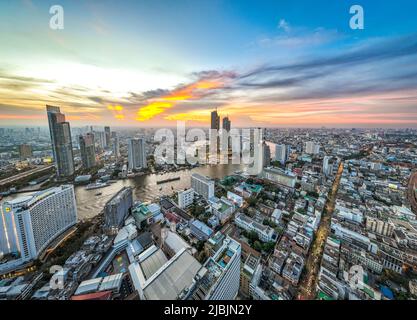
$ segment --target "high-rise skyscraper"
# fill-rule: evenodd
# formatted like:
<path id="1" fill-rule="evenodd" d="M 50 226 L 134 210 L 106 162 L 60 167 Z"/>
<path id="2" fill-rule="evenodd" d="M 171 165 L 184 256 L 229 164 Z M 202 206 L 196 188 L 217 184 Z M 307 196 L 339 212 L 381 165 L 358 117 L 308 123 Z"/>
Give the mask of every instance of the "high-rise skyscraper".
<path id="1" fill-rule="evenodd" d="M 263 172 L 262 171 L 264 163 L 263 134 L 263 129 L 259 128 L 252 131 L 251 129 L 251 139 L 250 143 L 251 145 L 250 149 L 252 150 L 253 154 L 253 164 L 247 168 L 247 171 L 249 175 L 258 175 Z"/>
<path id="2" fill-rule="evenodd" d="M 280 165 L 285 165 L 289 157 L 290 147 L 291 146 L 287 145 L 287 146 L 283 144 L 279 145 L 276 145 L 275 148 L 275 160 L 280 162 L 282 164 Z"/>
<path id="3" fill-rule="evenodd" d="M 213 256 L 208 259 L 204 265 L 204 272 L 201 272 L 202 276 L 198 278 L 193 286 L 189 289 L 185 298 L 189 300 L 234 300 L 238 293 L 240 283 L 241 247 L 240 243 L 229 237 L 226 237 L 223 241 L 222 245 Z"/>
<path id="4" fill-rule="evenodd" d="M 322 171 L 323 173 L 326 177 L 331 175 L 332 169 L 333 167 L 331 163 L 332 157 L 330 156 L 325 156 L 323 160 L 323 166 Z"/>
<path id="5" fill-rule="evenodd" d="M 114 136 L 111 140 L 113 152 L 113 154 L 117 159 L 120 155 L 120 146 L 119 137 L 116 135 L 114 135 Z"/>
<path id="6" fill-rule="evenodd" d="M 21 160 L 25 160 L 31 157 L 32 157 L 32 146 L 27 144 L 21 144 L 23 145 L 19 145 L 19 152 L 20 158 Z"/>
<path id="7" fill-rule="evenodd" d="M 82 164 L 84 168 L 90 168 L 94 166 L 95 166 L 95 162 L 96 158 L 95 153 L 95 147 L 94 136 L 93 134 L 89 132 L 84 135 L 80 135 L 79 138 L 79 142 L 80 150 L 81 154 Z"/>
<path id="8" fill-rule="evenodd" d="M 100 148 L 104 150 L 107 146 L 106 145 L 106 133 L 103 131 L 96 131 L 98 132 L 94 132 L 95 141 Z"/>
<path id="9" fill-rule="evenodd" d="M 105 146 L 107 149 L 110 145 L 111 133 L 110 127 L 109 126 L 105 126 L 104 128 L 105 136 Z"/>
<path id="10" fill-rule="evenodd" d="M 133 204 L 133 192 L 131 187 L 124 187 L 115 195 L 107 202 L 104 208 L 104 221 L 105 227 L 109 230 L 116 231 L 122 225 L 124 220 L 128 214 Z"/>
<path id="11" fill-rule="evenodd" d="M 263 154 L 263 167 L 267 167 L 270 166 L 271 162 L 271 153 L 269 145 L 264 141 L 263 144 L 262 148 Z"/>
<path id="12" fill-rule="evenodd" d="M 140 169 L 147 168 L 146 150 L 146 146 L 145 139 L 141 138 L 133 138 L 128 140 L 128 165 L 130 170 L 135 170 Z"/>
<path id="13" fill-rule="evenodd" d="M 217 108 L 216 110 L 211 112 L 211 129 L 218 130 L 220 129 L 220 118 L 217 112 Z"/>
<path id="14" fill-rule="evenodd" d="M 72 145 L 70 126 L 69 122 L 65 122 L 65 115 L 61 113 L 59 107 L 52 106 L 46 105 L 49 126 L 52 145 L 53 155 L 57 171 L 57 177 L 67 177 L 73 175 L 74 171 L 74 165 Z"/>
<path id="15" fill-rule="evenodd" d="M 228 117 L 228 116 L 224 118 L 223 119 L 223 123 L 222 128 L 228 132 L 231 130 L 231 122 Z"/>
<path id="16" fill-rule="evenodd" d="M 59 187 L 56 187 L 41 191 L 29 196 L 23 196 L 12 200 L 6 201 L 0 206 L 1 219 L 0 220 L 0 251 L 4 254 L 13 254 L 18 258 L 7 263 L 0 265 L 0 271 L 10 268 L 16 267 L 27 261 L 35 259 L 43 252 L 52 241 L 77 222 L 77 209 L 73 185 L 63 185 Z"/>

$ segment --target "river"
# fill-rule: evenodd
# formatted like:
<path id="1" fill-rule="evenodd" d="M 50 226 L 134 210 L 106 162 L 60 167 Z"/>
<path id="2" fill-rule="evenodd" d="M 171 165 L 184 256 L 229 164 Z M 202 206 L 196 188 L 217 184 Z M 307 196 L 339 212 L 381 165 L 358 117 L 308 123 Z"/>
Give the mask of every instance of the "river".
<path id="1" fill-rule="evenodd" d="M 164 195 L 170 195 L 178 191 L 191 187 L 191 174 L 198 173 L 213 179 L 218 178 L 222 178 L 235 172 L 243 170 L 244 165 L 234 165 L 230 164 L 224 165 L 216 165 L 197 167 L 192 169 L 162 174 L 150 174 L 122 180 L 118 180 L 106 187 L 98 189 L 86 190 L 84 185 L 75 186 L 75 191 L 78 215 L 79 220 L 91 219 L 102 211 L 107 201 L 122 188 L 129 186 L 133 188 L 134 192 L 134 199 L 142 201 L 152 201 Z M 32 194 L 32 191 L 27 193 L 13 194 L 4 198 L 3 201 L 10 200 L 18 197 Z M 157 181 L 173 178 L 180 177 L 180 180 L 173 181 L 157 185 Z M 99 192 L 101 195 L 96 196 Z"/>
<path id="2" fill-rule="evenodd" d="M 234 173 L 232 172 L 243 170 L 243 165 L 235 165 L 230 164 L 224 165 L 205 166 L 163 174 L 151 174 L 123 180 L 119 180 L 107 187 L 93 190 L 85 190 L 85 186 L 75 186 L 75 192 L 76 196 L 79 220 L 89 219 L 99 214 L 108 200 L 123 187 L 130 186 L 134 188 L 134 199 L 142 201 L 152 201 L 163 195 L 170 195 L 174 192 L 191 187 L 191 174 L 198 173 L 213 178 L 221 178 Z M 163 184 L 157 185 L 156 181 L 173 178 L 180 177 L 180 180 L 169 182 Z M 97 197 L 97 193 L 103 193 Z"/>
<path id="3" fill-rule="evenodd" d="M 106 187 L 100 189 L 86 190 L 84 185 L 75 186 L 75 191 L 77 206 L 79 220 L 91 219 L 102 211 L 107 201 L 122 188 L 129 186 L 133 188 L 134 192 L 134 199 L 142 201 L 152 201 L 164 195 L 170 195 L 180 190 L 190 188 L 191 184 L 191 174 L 198 173 L 213 179 L 218 178 L 222 178 L 235 172 L 244 170 L 245 165 L 224 164 L 226 165 L 217 164 L 219 165 L 210 165 L 198 167 L 192 169 L 162 174 L 150 174 L 122 180 L 118 180 Z M 31 195 L 33 191 L 25 193 L 13 194 L 4 198 L 1 202 L 23 196 Z M 173 178 L 180 177 L 180 180 L 173 181 L 157 185 L 157 181 Z"/>

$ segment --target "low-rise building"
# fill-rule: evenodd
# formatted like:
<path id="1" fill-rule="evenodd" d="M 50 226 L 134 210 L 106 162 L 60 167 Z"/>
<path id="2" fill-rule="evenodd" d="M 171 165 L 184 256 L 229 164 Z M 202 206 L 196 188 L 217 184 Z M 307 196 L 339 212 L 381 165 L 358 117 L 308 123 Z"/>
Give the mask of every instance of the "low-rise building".
<path id="1" fill-rule="evenodd" d="M 191 221 L 190 220 L 189 227 L 190 225 L 191 234 L 195 236 L 198 240 L 206 241 L 212 234 L 213 230 L 210 228 L 204 223 L 196 219 L 195 219 Z"/>
<path id="2" fill-rule="evenodd" d="M 263 225 L 255 221 L 242 213 L 240 213 L 236 215 L 235 220 L 235 224 L 239 227 L 247 231 L 253 231 L 257 233 L 260 240 L 264 242 L 276 241 L 277 239 L 277 235 L 275 231 L 275 230 L 268 226 Z"/>
<path id="3" fill-rule="evenodd" d="M 194 189 L 192 188 L 189 189 L 181 191 L 178 192 L 178 206 L 182 209 L 184 209 L 188 207 L 193 204 L 194 198 Z"/>

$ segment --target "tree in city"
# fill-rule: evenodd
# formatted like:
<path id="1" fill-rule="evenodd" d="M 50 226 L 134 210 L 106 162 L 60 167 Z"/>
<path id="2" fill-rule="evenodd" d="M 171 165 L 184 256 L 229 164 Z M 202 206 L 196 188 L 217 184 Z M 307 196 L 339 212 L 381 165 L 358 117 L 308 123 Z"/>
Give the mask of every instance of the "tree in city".
<path id="1" fill-rule="evenodd" d="M 254 197 L 250 197 L 247 201 L 248 201 L 249 206 L 253 207 L 257 204 L 258 200 Z"/>

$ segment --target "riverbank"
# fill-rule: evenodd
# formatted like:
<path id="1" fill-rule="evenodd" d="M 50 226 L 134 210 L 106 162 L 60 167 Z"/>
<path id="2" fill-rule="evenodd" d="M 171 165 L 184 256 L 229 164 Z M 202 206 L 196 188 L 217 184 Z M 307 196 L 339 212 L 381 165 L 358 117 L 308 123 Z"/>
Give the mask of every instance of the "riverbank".
<path id="1" fill-rule="evenodd" d="M 78 216 L 78 221 L 88 221 L 100 214 L 108 200 L 123 187 L 133 187 L 134 199 L 137 200 L 150 202 L 154 201 L 162 196 L 171 195 L 176 192 L 191 187 L 191 174 L 196 173 L 215 179 L 220 179 L 237 171 L 242 171 L 245 165 L 236 165 L 228 164 L 220 165 L 208 165 L 185 169 L 180 167 L 178 171 L 158 173 L 151 173 L 127 179 L 121 179 L 116 181 L 108 187 L 97 190 L 85 190 L 85 186 L 76 184 L 75 188 Z M 2 200 L 10 200 L 26 194 L 21 194 L 11 194 Z M 157 184 L 157 181 L 165 180 L 168 179 L 174 179 L 176 180 L 165 184 Z M 27 192 L 26 195 L 34 192 Z"/>

